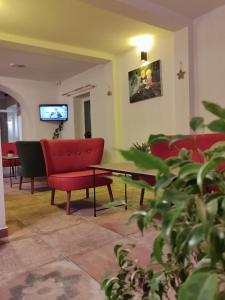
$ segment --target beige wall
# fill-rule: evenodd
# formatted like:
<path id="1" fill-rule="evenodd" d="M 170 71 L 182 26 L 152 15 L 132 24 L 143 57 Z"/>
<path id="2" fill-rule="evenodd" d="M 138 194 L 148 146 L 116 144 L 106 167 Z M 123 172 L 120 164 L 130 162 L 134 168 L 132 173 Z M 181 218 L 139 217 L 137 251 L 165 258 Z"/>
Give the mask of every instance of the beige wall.
<path id="1" fill-rule="evenodd" d="M 201 103 L 202 100 L 209 100 L 225 106 L 225 5 L 199 18 L 194 21 L 194 51 L 195 63 L 194 61 L 195 69 L 195 106 L 196 114 L 203 116 L 209 121 L 212 117 L 209 113 L 206 112 Z"/>
<path id="2" fill-rule="evenodd" d="M 69 121 L 64 124 L 63 138 L 75 138 L 75 129 L 74 122 L 77 122 L 74 119 L 74 96 L 62 96 L 63 93 L 67 92 L 72 90 L 92 83 L 96 87 L 90 90 L 91 111 L 92 133 L 92 137 L 103 137 L 105 140 L 105 152 L 104 161 L 113 161 L 115 152 L 114 149 L 114 113 L 113 96 L 108 96 L 107 93 L 108 86 L 112 86 L 112 63 L 107 63 L 109 64 L 100 65 L 80 74 L 62 82 L 61 86 L 59 88 L 59 95 L 58 97 L 60 102 L 69 104 Z"/>
<path id="3" fill-rule="evenodd" d="M 131 51 L 120 56 L 120 74 L 119 72 L 121 88 L 121 115 L 122 147 L 127 148 L 137 141 L 140 143 L 146 141 L 149 135 L 159 133 L 171 134 L 176 132 L 175 98 L 174 53 L 174 34 L 166 31 L 165 33 L 155 37 L 155 44 L 148 56 L 150 62 L 161 60 L 161 70 L 162 90 L 163 94 L 161 97 L 157 97 L 134 103 L 129 103 L 128 76 L 128 72 L 139 67 L 140 65 L 140 54 L 136 53 L 136 50 Z"/>
<path id="4" fill-rule="evenodd" d="M 175 83 L 175 109 L 176 129 L 176 133 L 183 133 L 181 134 L 187 133 L 186 134 L 190 132 L 189 126 L 190 112 L 190 87 L 189 78 L 190 74 L 189 65 L 189 59 L 190 55 L 189 50 L 189 30 L 187 27 L 183 29 L 178 31 L 174 35 L 175 48 L 174 53 L 175 63 L 174 67 L 175 67 L 174 71 Z M 178 79 L 177 74 L 181 68 L 185 73 L 183 79 Z"/>

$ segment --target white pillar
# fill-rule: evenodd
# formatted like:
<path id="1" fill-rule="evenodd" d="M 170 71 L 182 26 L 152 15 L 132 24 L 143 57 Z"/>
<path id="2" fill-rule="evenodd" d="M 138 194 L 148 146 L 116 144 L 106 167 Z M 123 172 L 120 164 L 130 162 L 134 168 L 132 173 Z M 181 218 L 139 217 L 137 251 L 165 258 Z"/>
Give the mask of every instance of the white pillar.
<path id="1" fill-rule="evenodd" d="M 3 177 L 2 159 L 1 147 L 0 150 L 0 182 L 0 237 L 2 236 L 1 231 L 7 229 L 5 215 L 5 211 L 4 194 Z M 1 135 L 0 137 L 0 144 L 1 142 Z"/>

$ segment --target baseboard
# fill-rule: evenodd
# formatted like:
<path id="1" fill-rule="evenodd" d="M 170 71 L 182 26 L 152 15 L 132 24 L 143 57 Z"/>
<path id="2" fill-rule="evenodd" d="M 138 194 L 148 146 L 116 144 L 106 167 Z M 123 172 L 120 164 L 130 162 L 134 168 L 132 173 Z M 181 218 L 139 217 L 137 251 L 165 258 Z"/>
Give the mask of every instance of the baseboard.
<path id="1" fill-rule="evenodd" d="M 4 227 L 6 228 L 0 228 L 0 239 L 3 238 L 8 237 L 8 227 Z"/>

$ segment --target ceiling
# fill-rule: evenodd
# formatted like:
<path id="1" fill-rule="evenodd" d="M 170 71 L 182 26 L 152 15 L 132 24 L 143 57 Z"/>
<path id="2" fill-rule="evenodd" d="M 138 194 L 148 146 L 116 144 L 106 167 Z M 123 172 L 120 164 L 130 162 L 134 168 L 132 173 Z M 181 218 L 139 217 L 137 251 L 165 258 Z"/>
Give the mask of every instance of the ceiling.
<path id="1" fill-rule="evenodd" d="M 225 0 L 189 0 L 185 1 L 179 0 L 149 0 L 147 1 L 152 2 L 160 5 L 176 12 L 182 15 L 190 18 L 193 19 L 202 15 L 220 6 L 225 4 Z"/>
<path id="2" fill-rule="evenodd" d="M 225 0 L 191 0 L 187 1 L 175 0 L 51 0 L 0 0 L 0 76 L 6 76 L 39 80 L 56 81 L 65 79 L 88 69 L 97 64 L 109 61 L 115 54 L 130 50 L 129 40 L 132 36 L 142 34 L 151 34 L 155 35 L 170 30 L 174 31 L 186 26 L 191 19 L 225 3 Z M 24 64 L 28 67 L 18 69 L 9 67 L 10 63 Z"/>
<path id="3" fill-rule="evenodd" d="M 0 47 L 0 76 L 13 77 L 25 79 L 31 79 L 43 81 L 55 81 L 55 82 L 64 80 L 75 75 L 95 66 L 96 65 L 107 61 L 99 59 L 92 62 L 88 61 L 81 61 L 80 57 L 74 55 L 73 58 L 64 58 L 47 54 L 37 53 L 33 53 L 21 50 L 18 50 Z M 27 67 L 23 68 L 10 67 L 10 63 L 16 63 L 23 64 Z"/>

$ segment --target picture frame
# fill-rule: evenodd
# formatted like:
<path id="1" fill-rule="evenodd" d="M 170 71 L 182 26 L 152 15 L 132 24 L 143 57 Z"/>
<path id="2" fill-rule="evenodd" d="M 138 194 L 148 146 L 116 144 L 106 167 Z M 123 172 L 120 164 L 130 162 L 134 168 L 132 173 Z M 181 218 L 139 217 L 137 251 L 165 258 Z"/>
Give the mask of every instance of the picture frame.
<path id="1" fill-rule="evenodd" d="M 162 61 L 158 60 L 153 62 L 129 72 L 128 71 L 129 89 L 129 99 L 130 103 L 138 102 L 144 100 L 158 97 L 162 96 L 161 72 L 161 62 Z"/>

